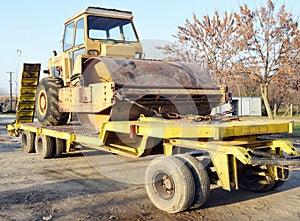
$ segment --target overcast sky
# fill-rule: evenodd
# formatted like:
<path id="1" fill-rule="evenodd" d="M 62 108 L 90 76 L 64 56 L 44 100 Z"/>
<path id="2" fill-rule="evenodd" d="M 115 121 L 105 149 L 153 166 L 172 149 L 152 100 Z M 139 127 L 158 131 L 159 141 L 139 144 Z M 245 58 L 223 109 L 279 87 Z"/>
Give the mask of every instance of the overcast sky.
<path id="1" fill-rule="evenodd" d="M 150 0 L 147 1 L 139 0 L 39 0 L 13 0 L 9 1 L 4 1 L 3 5 L 0 9 L 0 21 L 1 33 L 0 37 L 2 45 L 0 69 L 0 92 L 4 90 L 8 92 L 9 86 L 9 76 L 8 71 L 16 72 L 20 77 L 21 67 L 23 62 L 35 62 L 42 63 L 42 69 L 46 69 L 47 59 L 52 56 L 52 50 L 56 50 L 61 53 L 61 43 L 64 21 L 70 17 L 88 6 L 93 6 L 133 11 L 135 23 L 140 39 L 159 39 L 173 41 L 172 35 L 177 33 L 177 25 L 184 25 L 186 19 L 191 19 L 194 12 L 199 18 L 206 14 L 212 15 L 215 10 L 223 12 L 226 10 L 231 12 L 238 10 L 239 5 L 246 3 L 252 8 L 258 8 L 267 1 L 259 0 L 232 0 L 228 1 L 224 0 Z M 300 14 L 300 0 L 291 0 L 281 1 L 275 1 L 280 6 L 284 1 L 288 10 L 292 11 L 297 18 Z M 14 74 L 15 79 L 17 74 Z"/>

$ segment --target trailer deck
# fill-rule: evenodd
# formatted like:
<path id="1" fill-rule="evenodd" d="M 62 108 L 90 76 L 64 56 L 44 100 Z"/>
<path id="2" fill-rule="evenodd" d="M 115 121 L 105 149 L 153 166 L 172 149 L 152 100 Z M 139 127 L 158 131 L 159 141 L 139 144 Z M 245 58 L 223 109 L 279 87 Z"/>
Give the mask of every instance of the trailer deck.
<path id="1" fill-rule="evenodd" d="M 24 130 L 38 134 L 42 134 L 56 138 L 66 139 L 67 143 L 67 151 L 69 151 L 69 146 L 72 144 L 77 144 L 84 143 L 85 145 L 102 146 L 106 144 L 107 137 L 109 132 L 127 134 L 130 140 L 139 137 L 167 139 L 172 140 L 179 139 L 196 140 L 216 141 L 233 140 L 236 145 L 240 145 L 245 143 L 249 143 L 250 137 L 265 135 L 284 133 L 293 133 L 293 121 L 287 121 L 279 120 L 267 121 L 263 120 L 259 121 L 241 121 L 219 122 L 196 122 L 193 120 L 186 119 L 180 120 L 168 120 L 157 118 L 142 117 L 137 121 L 121 121 L 104 123 L 100 134 L 91 134 L 81 126 L 80 122 L 72 122 L 66 125 L 60 126 L 43 126 L 36 122 L 32 123 L 25 123 L 8 125 L 8 132 L 12 134 Z M 197 144 L 184 145 L 181 140 L 181 145 L 191 148 L 197 149 Z M 165 153 L 165 155 L 171 155 L 166 153 Z"/>

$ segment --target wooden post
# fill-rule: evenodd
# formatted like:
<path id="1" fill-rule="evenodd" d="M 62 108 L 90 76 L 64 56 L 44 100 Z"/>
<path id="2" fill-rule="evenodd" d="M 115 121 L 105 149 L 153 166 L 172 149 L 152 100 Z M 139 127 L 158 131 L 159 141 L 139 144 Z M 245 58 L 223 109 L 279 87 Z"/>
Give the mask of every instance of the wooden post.
<path id="1" fill-rule="evenodd" d="M 290 106 L 286 105 L 287 109 L 283 115 L 281 116 L 285 117 L 289 112 L 290 108 Z"/>
<path id="2" fill-rule="evenodd" d="M 292 118 L 293 114 L 293 104 L 291 104 L 290 107 L 290 115 Z"/>

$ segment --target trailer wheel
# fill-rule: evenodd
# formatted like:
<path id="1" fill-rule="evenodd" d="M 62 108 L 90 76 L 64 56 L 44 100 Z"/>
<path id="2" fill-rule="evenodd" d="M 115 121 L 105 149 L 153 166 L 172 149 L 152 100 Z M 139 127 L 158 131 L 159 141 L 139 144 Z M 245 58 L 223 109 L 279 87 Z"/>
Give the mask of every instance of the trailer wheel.
<path id="1" fill-rule="evenodd" d="M 195 185 L 193 177 L 191 172 L 187 166 L 180 160 L 171 156 L 169 157 L 165 157 L 154 159 L 148 166 L 146 170 L 145 181 L 146 181 L 145 185 L 147 193 L 150 199 L 155 206 L 160 209 L 169 213 L 175 213 L 183 211 L 190 207 L 193 202 L 195 195 Z"/>
<path id="2" fill-rule="evenodd" d="M 53 154 L 51 155 L 55 158 L 59 158 L 63 156 L 62 155 L 66 147 L 66 141 L 63 139 L 57 138 L 53 138 L 53 142 L 55 142 L 54 145 L 55 143 L 53 150 Z"/>
<path id="3" fill-rule="evenodd" d="M 281 176 L 285 178 L 285 180 L 276 180 L 276 183 L 273 188 L 274 189 L 281 187 L 286 181 L 290 174 L 288 169 L 283 169 L 280 174 Z"/>
<path id="4" fill-rule="evenodd" d="M 28 131 L 22 131 L 21 139 L 21 143 L 23 151 L 26 153 L 34 153 L 35 151 L 35 133 Z"/>
<path id="5" fill-rule="evenodd" d="M 38 157 L 44 159 L 51 158 L 53 150 L 53 141 L 51 137 L 40 134 L 42 135 L 36 136 L 35 143 L 35 147 L 36 153 Z"/>
<path id="6" fill-rule="evenodd" d="M 285 182 L 286 181 L 278 180 L 277 180 L 273 188 L 271 189 L 276 189 L 282 186 Z"/>
<path id="7" fill-rule="evenodd" d="M 192 209 L 195 209 L 201 207 L 207 200 L 210 190 L 210 180 L 207 172 L 205 168 L 199 160 L 192 156 L 187 154 L 179 154 L 181 155 L 177 155 L 174 157 L 178 158 L 187 165 L 193 176 L 195 184 L 195 197 L 193 202 L 191 206 Z"/>
<path id="8" fill-rule="evenodd" d="M 58 89 L 63 87 L 63 83 L 62 79 L 58 78 L 43 78 L 39 83 L 37 87 L 36 98 L 36 113 L 38 120 L 42 125 L 47 126 L 65 125 L 67 122 L 69 117 L 69 113 L 60 112 L 59 109 L 58 93 Z"/>
<path id="9" fill-rule="evenodd" d="M 239 186 L 243 189 L 245 189 L 254 192 L 258 192 L 263 193 L 261 192 L 266 192 L 274 188 L 275 188 L 277 181 L 273 177 L 269 176 L 263 176 L 258 173 L 264 173 L 268 174 L 268 173 L 267 169 L 262 169 L 261 166 L 254 166 L 248 165 L 246 166 L 242 166 L 239 168 L 238 177 Z"/>

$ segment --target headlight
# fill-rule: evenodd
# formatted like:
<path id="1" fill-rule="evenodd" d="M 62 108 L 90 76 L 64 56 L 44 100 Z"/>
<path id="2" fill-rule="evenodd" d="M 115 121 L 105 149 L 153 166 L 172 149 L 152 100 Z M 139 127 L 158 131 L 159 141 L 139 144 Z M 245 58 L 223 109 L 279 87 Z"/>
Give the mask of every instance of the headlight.
<path id="1" fill-rule="evenodd" d="M 89 50 L 88 53 L 88 55 L 94 56 L 98 56 L 99 55 L 99 51 L 95 50 Z"/>

